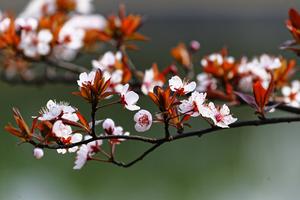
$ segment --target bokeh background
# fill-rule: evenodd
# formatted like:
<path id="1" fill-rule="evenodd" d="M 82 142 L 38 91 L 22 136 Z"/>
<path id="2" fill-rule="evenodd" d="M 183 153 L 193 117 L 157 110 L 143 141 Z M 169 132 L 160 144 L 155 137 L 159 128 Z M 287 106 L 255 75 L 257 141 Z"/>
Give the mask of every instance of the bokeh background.
<path id="1" fill-rule="evenodd" d="M 95 163 L 90 163 L 80 171 L 72 171 L 74 155 L 59 156 L 54 152 L 47 151 L 44 159 L 37 161 L 32 156 L 32 147 L 28 145 L 17 146 L 17 140 L 2 130 L 0 136 L 0 200 L 49 200 L 58 199 L 69 200 L 94 199 L 113 200 L 117 199 L 144 200 L 162 199 L 179 200 L 192 200 L 196 199 L 211 200 L 273 200 L 300 199 L 300 124 L 294 124 L 284 124 L 253 128 L 249 127 L 231 130 L 227 130 L 200 138 L 191 138 L 165 145 L 138 164 L 128 169 L 123 169 L 110 165 Z M 143 14 L 147 20 L 142 32 L 152 38 L 150 43 L 140 45 L 142 51 L 131 54 L 137 66 L 148 69 L 155 60 L 163 68 L 172 61 L 168 51 L 180 41 L 200 40 L 202 47 L 199 57 L 218 50 L 224 46 L 228 47 L 231 55 L 238 57 L 245 55 L 252 56 L 263 53 L 280 54 L 295 58 L 292 53 L 278 50 L 280 44 L 291 37 L 284 25 L 289 7 L 300 8 L 299 0 L 163 0 L 141 1 L 130 0 L 124 1 L 130 11 Z M 77 89 L 76 85 L 68 86 L 58 84 L 26 87 L 10 85 L 0 82 L 0 128 L 12 120 L 11 107 L 16 106 L 20 108 L 25 118 L 29 120 L 50 98 L 70 102 L 84 113 L 88 113 L 88 106 L 80 99 L 69 94 Z M 118 107 L 101 112 L 97 117 L 111 116 L 121 125 L 133 132 L 133 122 L 129 119 L 134 115 Z M 120 159 L 131 159 L 147 147 L 131 141 L 118 148 Z M 95 0 L 96 9 L 105 16 L 118 8 L 119 1 Z M 0 10 L 21 11 L 27 1 L 19 0 L 6 1 L 0 0 Z M 254 117 L 251 110 L 244 108 L 238 108 L 233 111 L 241 120 Z M 160 127 L 155 127 L 145 135 L 158 135 L 162 133 Z M 152 108 L 148 100 L 142 99 L 141 104 L 150 109 Z M 204 127 L 206 125 L 193 120 L 194 128 Z M 85 60 L 87 66 L 91 61 Z M 286 114 L 279 113 L 272 116 Z M 197 64 L 199 70 L 201 65 Z"/>

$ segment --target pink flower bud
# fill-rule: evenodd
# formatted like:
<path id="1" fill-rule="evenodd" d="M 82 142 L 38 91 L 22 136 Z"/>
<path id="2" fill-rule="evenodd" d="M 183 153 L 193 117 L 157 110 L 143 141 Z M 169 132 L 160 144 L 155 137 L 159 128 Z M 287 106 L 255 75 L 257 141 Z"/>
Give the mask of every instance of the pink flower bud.
<path id="1" fill-rule="evenodd" d="M 200 48 L 201 46 L 199 42 L 195 40 L 192 40 L 190 43 L 190 48 L 193 52 L 197 52 Z"/>
<path id="2" fill-rule="evenodd" d="M 34 157 L 37 159 L 41 159 L 44 155 L 44 153 L 43 149 L 39 148 L 35 148 L 33 152 Z"/>

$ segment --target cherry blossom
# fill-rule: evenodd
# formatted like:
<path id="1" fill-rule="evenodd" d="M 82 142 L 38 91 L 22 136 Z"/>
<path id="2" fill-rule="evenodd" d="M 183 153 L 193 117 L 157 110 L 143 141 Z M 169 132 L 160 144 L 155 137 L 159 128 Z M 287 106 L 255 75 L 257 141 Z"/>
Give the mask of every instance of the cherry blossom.
<path id="1" fill-rule="evenodd" d="M 42 109 L 41 114 L 41 116 L 37 118 L 42 121 L 48 120 L 52 120 L 57 119 L 61 114 L 61 118 L 64 119 L 75 122 L 79 120 L 77 114 L 75 113 L 76 111 L 76 109 L 71 106 L 70 107 L 68 103 L 62 102 L 58 103 L 52 100 L 49 100 L 46 105 L 46 108 Z"/>
<path id="2" fill-rule="evenodd" d="M 271 69 L 271 71 L 277 69 L 282 66 L 282 64 L 280 58 L 271 56 L 266 54 L 264 54 L 259 57 L 256 57 L 249 61 L 248 61 L 246 57 L 242 58 L 240 64 L 238 68 L 238 72 L 241 76 L 242 77 L 239 82 L 239 89 L 246 92 L 251 92 L 253 82 L 258 79 L 262 81 L 262 85 L 266 88 L 268 86 L 271 79 L 271 76 L 269 72 Z"/>
<path id="3" fill-rule="evenodd" d="M 110 76 L 110 88 L 111 90 L 116 92 L 119 93 L 122 91 L 123 87 L 124 86 L 120 83 L 122 83 L 123 75 L 123 71 L 121 70 L 116 70 L 111 73 L 113 74 L 110 74 L 110 73 L 106 71 L 105 70 L 104 75 L 108 77 Z M 109 73 L 107 74 L 109 75 L 105 75 L 105 73 Z"/>
<path id="4" fill-rule="evenodd" d="M 78 29 L 68 26 L 64 26 L 59 33 L 59 35 L 58 42 L 66 48 L 69 49 L 77 50 L 81 48 L 83 45 L 83 41 L 85 33 L 86 32 L 82 29 Z"/>
<path id="5" fill-rule="evenodd" d="M 134 116 L 134 121 L 136 122 L 135 127 L 136 131 L 140 132 L 144 132 L 150 129 L 152 124 L 152 116 L 150 112 L 146 110 L 139 110 Z"/>
<path id="6" fill-rule="evenodd" d="M 195 52 L 199 50 L 201 46 L 199 42 L 195 40 L 192 40 L 190 43 L 190 49 Z"/>
<path id="7" fill-rule="evenodd" d="M 0 20 L 0 33 L 2 33 L 6 32 L 9 27 L 11 23 L 11 19 L 7 17 L 2 17 L 1 15 Z"/>
<path id="8" fill-rule="evenodd" d="M 33 152 L 33 156 L 37 159 L 41 159 L 44 155 L 44 153 L 43 149 L 39 148 L 34 148 Z"/>
<path id="9" fill-rule="evenodd" d="M 59 45 L 55 46 L 53 50 L 53 55 L 58 59 L 66 60 L 69 61 L 74 60 L 79 50 L 83 47 L 84 43 L 85 30 L 76 28 L 65 26 L 60 30 L 58 37 L 58 41 Z"/>
<path id="10" fill-rule="evenodd" d="M 203 105 L 205 101 L 206 97 L 206 93 L 200 93 L 196 91 L 192 93 L 188 100 L 183 100 L 179 106 L 179 112 L 190 115 L 190 116 L 195 117 L 199 116 L 200 115 L 200 111 L 203 109 L 204 105 Z"/>
<path id="11" fill-rule="evenodd" d="M 199 73 L 201 74 L 198 74 L 196 78 L 197 78 L 197 84 L 198 82 L 196 90 L 200 92 L 205 92 L 209 90 L 213 90 L 217 89 L 217 80 L 208 74 L 204 73 Z"/>
<path id="12" fill-rule="evenodd" d="M 93 67 L 97 69 L 104 70 L 109 70 L 109 69 L 114 67 L 116 63 L 116 62 L 120 62 L 122 58 L 122 53 L 120 52 L 115 53 L 117 54 L 112 53 L 114 52 L 108 51 L 98 60 L 93 60 L 92 63 Z"/>
<path id="13" fill-rule="evenodd" d="M 76 4 L 76 10 L 78 13 L 87 14 L 91 13 L 93 10 L 93 3 L 92 5 L 93 0 L 75 0 Z"/>
<path id="14" fill-rule="evenodd" d="M 207 106 L 203 107 L 202 110 L 200 110 L 201 115 L 204 117 L 209 118 L 213 121 L 216 126 L 223 128 L 229 128 L 228 124 L 229 125 L 237 121 L 237 118 L 232 117 L 232 116 L 230 113 L 230 111 L 227 105 L 224 104 L 221 108 L 216 108 L 214 104 L 215 103 L 210 102 Z"/>
<path id="15" fill-rule="evenodd" d="M 81 145 L 81 146 L 77 152 L 77 154 L 74 167 L 72 168 L 75 170 L 80 170 L 86 163 L 89 158 L 89 147 L 88 149 L 87 145 Z"/>
<path id="16" fill-rule="evenodd" d="M 136 105 L 136 104 L 139 99 L 139 98 L 138 94 L 133 91 L 128 91 L 129 89 L 129 84 L 125 84 L 127 85 L 124 85 L 120 93 L 121 99 L 121 104 L 125 106 L 125 108 L 131 111 L 139 110 L 140 108 L 140 107 Z"/>
<path id="17" fill-rule="evenodd" d="M 179 94 L 180 95 L 184 95 L 194 91 L 196 87 L 196 82 L 193 82 L 195 81 L 189 83 L 185 81 L 182 81 L 180 77 L 178 76 L 173 76 L 169 81 L 169 85 L 172 91 L 173 91 Z"/>
<path id="18" fill-rule="evenodd" d="M 82 135 L 78 133 L 73 134 L 71 126 L 63 124 L 64 123 L 60 120 L 59 120 L 55 122 L 53 126 L 52 131 L 55 135 L 57 137 L 65 144 L 70 144 L 80 142 L 82 139 Z M 57 152 L 60 153 L 65 154 L 68 150 L 70 153 L 75 152 L 79 149 L 78 148 L 77 146 L 76 146 L 73 147 L 68 149 L 57 149 Z"/>
<path id="19" fill-rule="evenodd" d="M 64 27 L 69 27 L 75 29 L 81 29 L 88 30 L 92 29 L 95 30 L 100 31 L 104 30 L 106 25 L 106 21 L 104 17 L 98 14 L 95 14 L 91 15 L 76 15 L 72 16 L 69 20 L 64 23 Z"/>
<path id="20" fill-rule="evenodd" d="M 21 41 L 19 45 L 19 49 L 23 50 L 24 54 L 28 57 L 35 58 L 33 57 L 44 56 L 50 53 L 51 48 L 50 45 L 51 40 L 52 42 L 53 37 L 52 33 L 48 30 L 47 29 L 43 29 L 37 33 L 33 32 L 22 32 L 21 37 Z"/>
<path id="21" fill-rule="evenodd" d="M 67 145 L 70 144 L 77 143 L 81 141 L 82 141 L 82 135 L 78 133 L 74 133 L 76 134 L 69 135 L 69 137 L 65 138 L 61 138 L 62 142 Z M 67 149 L 57 149 L 57 152 L 63 154 L 64 154 L 68 151 L 69 153 L 73 153 L 77 151 L 79 147 L 77 146 L 72 147 Z"/>
<path id="22" fill-rule="evenodd" d="M 141 85 L 141 90 L 146 96 L 149 92 L 153 92 L 153 90 L 155 86 L 159 86 L 162 87 L 164 83 L 160 80 L 155 80 L 155 77 L 153 68 L 150 69 L 145 71 L 142 87 Z"/>
<path id="23" fill-rule="evenodd" d="M 38 27 L 38 23 L 37 19 L 33 18 L 17 18 L 15 21 L 15 26 L 17 30 L 28 31 L 26 32 L 35 31 Z"/>
<path id="24" fill-rule="evenodd" d="M 44 15 L 45 14 L 52 14 L 56 11 L 56 7 L 55 0 L 31 0 L 27 5 L 26 7 L 19 16 L 20 17 L 25 18 L 29 18 L 29 17 L 38 19 Z"/>
<path id="25" fill-rule="evenodd" d="M 295 81 L 292 81 L 291 86 L 284 86 L 281 91 L 283 95 L 284 98 L 284 102 L 294 107 L 300 107 L 300 81 L 297 80 L 293 80 Z"/>
<path id="26" fill-rule="evenodd" d="M 78 170 L 82 168 L 86 163 L 89 159 L 91 159 L 93 155 L 95 155 L 100 149 L 101 144 L 102 146 L 102 140 L 97 140 L 92 142 L 91 142 L 85 145 L 86 144 L 82 145 L 81 146 L 77 152 L 76 160 L 75 161 L 75 165 L 73 168 L 73 169 Z M 85 136 L 84 140 L 88 140 L 92 138 L 91 136 Z"/>
<path id="27" fill-rule="evenodd" d="M 55 122 L 53 126 L 52 131 L 55 135 L 56 137 L 63 138 L 67 138 L 72 134 L 72 130 L 71 126 L 67 125 L 66 125 L 60 120 L 59 120 Z"/>
<path id="28" fill-rule="evenodd" d="M 109 118 L 108 118 L 103 122 L 102 126 L 104 130 L 107 135 L 123 136 L 127 136 L 131 134 L 128 132 L 124 132 L 123 128 L 120 126 L 115 126 L 115 124 L 113 120 Z M 110 143 L 115 144 L 119 144 L 123 141 L 125 141 L 125 139 L 110 139 Z"/>
<path id="29" fill-rule="evenodd" d="M 92 85 L 94 82 L 95 77 L 96 73 L 95 71 L 92 71 L 89 73 L 84 72 L 79 75 L 79 81 L 78 79 L 77 84 L 80 86 L 78 87 L 82 87 L 85 83 L 85 85 L 90 84 Z"/>

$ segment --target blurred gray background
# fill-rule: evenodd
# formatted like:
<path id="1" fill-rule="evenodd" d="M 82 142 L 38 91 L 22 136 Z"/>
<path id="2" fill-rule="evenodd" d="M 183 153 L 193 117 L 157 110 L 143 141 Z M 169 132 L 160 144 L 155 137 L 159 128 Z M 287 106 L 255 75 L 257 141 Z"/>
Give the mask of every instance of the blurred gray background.
<path id="1" fill-rule="evenodd" d="M 32 147 L 28 145 L 17 146 L 17 140 L 1 130 L 0 137 L 0 200 L 47 200 L 60 199 L 69 200 L 96 199 L 113 200 L 117 199 L 144 200 L 162 199 L 177 200 L 192 200 L 196 199 L 211 200 L 273 200 L 300 199 L 300 143 L 299 124 L 295 123 L 254 128 L 250 127 L 232 130 L 227 130 L 200 138 L 192 138 L 165 145 L 143 161 L 129 169 L 122 169 L 111 165 L 90 163 L 80 171 L 72 171 L 74 155 L 58 155 L 54 152 L 48 151 L 43 159 L 37 162 L 32 156 Z M 152 62 L 157 62 L 161 68 L 171 63 L 169 50 L 180 41 L 200 40 L 202 47 L 197 59 L 206 54 L 217 51 L 224 46 L 228 47 L 231 55 L 238 57 L 245 55 L 251 56 L 263 53 L 280 54 L 295 58 L 294 54 L 277 50 L 280 44 L 291 37 L 284 24 L 289 7 L 300 8 L 299 1 L 293 0 L 190 0 L 181 1 L 173 0 L 161 1 L 157 0 L 147 1 L 124 1 L 129 11 L 143 14 L 147 20 L 141 32 L 151 37 L 151 42 L 139 45 L 142 51 L 131 54 L 137 66 L 141 68 L 149 68 Z M 35 87 L 14 86 L 0 82 L 0 126 L 3 127 L 7 122 L 12 121 L 11 106 L 18 106 L 28 122 L 50 98 L 60 100 L 69 101 L 87 115 L 90 109 L 82 100 L 69 94 L 77 89 L 76 85 L 47 85 Z M 116 107 L 99 113 L 98 118 L 111 116 L 121 125 L 134 134 L 133 127 L 134 123 L 127 120 L 134 114 Z M 119 158 L 127 160 L 133 158 L 147 147 L 133 142 L 128 142 L 118 147 Z M 117 10 L 120 1 L 100 1 L 95 1 L 97 11 L 105 15 Z M 27 1 L 16 0 L 6 1 L 0 0 L 0 10 L 20 11 Z M 232 110 L 240 120 L 254 118 L 252 111 L 246 107 Z M 143 134 L 151 136 L 163 134 L 159 125 L 154 125 L 152 130 Z M 140 102 L 145 108 L 154 110 L 148 99 L 144 98 Z M 194 120 L 192 129 L 206 127 L 205 123 Z M 90 68 L 90 60 L 85 59 L 86 66 Z M 280 112 L 271 116 L 286 115 Z M 196 67 L 199 72 L 201 67 L 197 62 Z"/>

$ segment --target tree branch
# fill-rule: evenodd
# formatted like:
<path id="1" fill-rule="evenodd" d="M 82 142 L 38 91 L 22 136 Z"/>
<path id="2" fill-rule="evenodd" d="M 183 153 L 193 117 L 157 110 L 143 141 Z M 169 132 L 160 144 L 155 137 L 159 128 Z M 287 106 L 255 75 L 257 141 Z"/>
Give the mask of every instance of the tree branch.
<path id="1" fill-rule="evenodd" d="M 100 136 L 79 142 L 68 145 L 58 145 L 52 146 L 43 144 L 39 144 L 33 141 L 27 141 L 31 144 L 37 147 L 51 149 L 55 149 L 70 148 L 75 146 L 79 146 L 83 144 L 87 144 L 96 140 L 124 139 L 129 140 L 138 141 L 147 143 L 154 144 L 153 146 L 144 152 L 139 156 L 133 160 L 126 164 L 122 162 L 117 161 L 113 159 L 110 162 L 118 166 L 127 168 L 132 166 L 142 160 L 152 152 L 162 145 L 167 142 L 172 142 L 176 140 L 197 136 L 200 137 L 206 134 L 211 133 L 218 132 L 221 130 L 229 130 L 235 128 L 245 127 L 252 126 L 261 126 L 265 125 L 283 123 L 300 122 L 300 115 L 295 117 L 288 117 L 272 118 L 260 120 L 241 121 L 231 124 L 229 129 L 226 129 L 218 127 L 213 127 L 195 131 L 178 134 L 169 137 L 155 138 L 151 138 L 139 136 L 131 135 L 133 136 L 129 136 L 119 135 L 121 136 L 110 135 Z"/>

